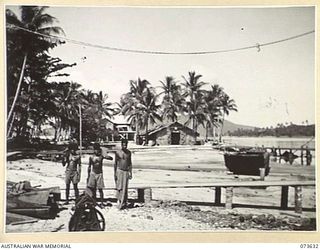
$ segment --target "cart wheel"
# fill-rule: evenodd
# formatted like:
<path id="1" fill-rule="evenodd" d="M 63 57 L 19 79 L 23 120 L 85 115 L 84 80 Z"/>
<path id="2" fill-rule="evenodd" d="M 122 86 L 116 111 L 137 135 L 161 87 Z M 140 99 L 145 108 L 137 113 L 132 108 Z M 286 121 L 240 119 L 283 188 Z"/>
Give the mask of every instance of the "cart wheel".
<path id="1" fill-rule="evenodd" d="M 84 209 L 80 211 L 76 211 L 71 218 L 69 222 L 69 231 L 104 231 L 105 229 L 105 220 L 102 213 L 98 210 L 95 208 L 91 208 L 89 209 Z"/>
<path id="2" fill-rule="evenodd" d="M 100 229 L 101 227 L 101 231 L 104 231 L 105 229 L 105 220 L 102 213 L 98 210 L 99 209 L 94 208 L 95 211 L 97 216 L 97 226 L 98 224 Z"/>

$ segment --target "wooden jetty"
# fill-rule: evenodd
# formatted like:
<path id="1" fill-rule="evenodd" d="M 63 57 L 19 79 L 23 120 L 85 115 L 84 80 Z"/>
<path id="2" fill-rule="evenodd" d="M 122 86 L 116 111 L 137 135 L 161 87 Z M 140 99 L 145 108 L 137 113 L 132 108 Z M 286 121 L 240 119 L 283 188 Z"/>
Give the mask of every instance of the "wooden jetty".
<path id="1" fill-rule="evenodd" d="M 292 162 L 294 159 L 300 157 L 301 161 L 301 165 L 304 165 L 304 158 L 305 160 L 306 165 L 310 165 L 312 161 L 312 157 L 313 157 L 311 152 L 313 152 L 314 155 L 315 153 L 315 148 L 311 148 L 307 146 L 303 147 L 303 146 L 299 148 L 289 147 L 262 147 L 265 149 L 270 152 L 272 156 L 279 157 L 284 157 L 284 155 L 287 159 L 287 160 Z M 300 153 L 300 155 L 295 155 L 296 151 Z"/>

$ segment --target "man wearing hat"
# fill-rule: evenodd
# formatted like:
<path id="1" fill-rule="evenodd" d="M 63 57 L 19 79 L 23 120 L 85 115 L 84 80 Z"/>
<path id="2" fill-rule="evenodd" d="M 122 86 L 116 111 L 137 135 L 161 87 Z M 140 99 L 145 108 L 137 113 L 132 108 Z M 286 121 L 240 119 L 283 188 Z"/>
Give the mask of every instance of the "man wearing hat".
<path id="1" fill-rule="evenodd" d="M 104 200 L 103 187 L 104 189 L 103 170 L 103 159 L 112 160 L 114 159 L 112 157 L 107 155 L 105 156 L 102 155 L 102 151 L 99 144 L 95 142 L 94 147 L 94 155 L 89 157 L 88 176 L 87 183 L 87 187 L 91 189 L 93 196 L 94 199 L 96 199 L 96 189 L 98 188 L 100 196 L 101 206 L 102 207 L 104 207 L 103 198 Z"/>
<path id="2" fill-rule="evenodd" d="M 129 179 L 132 179 L 132 167 L 131 154 L 130 150 L 127 149 L 128 142 L 126 139 L 122 139 L 121 144 L 121 150 L 116 151 L 115 156 L 114 175 L 116 187 L 116 193 L 118 209 L 120 210 L 125 208 L 127 205 L 128 191 L 128 187 Z"/>
<path id="3" fill-rule="evenodd" d="M 64 167 L 66 164 L 66 174 L 65 178 L 66 186 L 66 201 L 65 205 L 69 203 L 69 199 L 70 185 L 72 181 L 74 189 L 76 200 L 79 196 L 79 193 L 78 184 L 80 180 L 81 174 L 81 160 L 80 156 L 76 153 L 76 151 L 78 147 L 76 143 L 70 143 L 67 151 L 65 157 L 64 156 L 62 163 Z"/>

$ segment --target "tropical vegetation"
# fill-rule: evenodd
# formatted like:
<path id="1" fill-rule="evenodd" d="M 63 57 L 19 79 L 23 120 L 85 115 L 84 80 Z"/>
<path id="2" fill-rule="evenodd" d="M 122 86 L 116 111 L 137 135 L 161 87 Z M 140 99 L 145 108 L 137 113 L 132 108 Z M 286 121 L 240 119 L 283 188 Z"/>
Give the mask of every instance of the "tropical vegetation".
<path id="1" fill-rule="evenodd" d="M 248 137 L 273 136 L 279 137 L 281 136 L 290 137 L 294 137 L 305 136 L 310 137 L 315 136 L 315 125 L 301 124 L 303 125 L 292 124 L 294 123 L 285 124 L 279 123 L 276 127 L 272 127 L 248 129 L 238 129 L 232 132 L 228 132 L 229 137 L 230 136 L 244 136 Z"/>
<path id="2" fill-rule="evenodd" d="M 64 70 L 77 65 L 74 63 L 70 64 L 62 62 L 61 58 L 54 58 L 50 56 L 50 50 L 65 43 L 59 40 L 45 37 L 28 32 L 32 31 L 46 35 L 55 34 L 64 34 L 63 29 L 55 25 L 57 19 L 45 12 L 49 7 L 27 6 L 21 6 L 17 14 L 10 9 L 6 9 L 7 65 L 7 135 L 9 139 L 13 138 L 18 139 L 20 143 L 30 141 L 30 139 L 38 136 L 46 125 L 50 125 L 54 130 L 54 140 L 57 141 L 79 136 L 80 111 L 82 111 L 83 139 L 93 140 L 106 138 L 111 132 L 102 127 L 113 115 L 116 110 L 107 99 L 107 95 L 101 92 L 97 93 L 82 89 L 80 84 L 73 82 L 54 81 L 50 79 L 58 79 L 62 76 L 69 76 Z"/>
<path id="3" fill-rule="evenodd" d="M 164 81 L 160 81 L 161 85 L 158 95 L 148 80 L 141 80 L 139 77 L 137 81 L 130 81 L 130 91 L 121 96 L 120 104 L 121 112 L 136 129 L 137 143 L 142 143 L 139 139 L 140 130 L 136 128 L 146 128 L 145 137 L 146 143 L 148 138 L 148 131 L 149 121 L 152 125 L 158 121 L 162 123 L 168 123 L 180 121 L 179 117 L 186 117 L 185 125 L 191 126 L 194 131 L 198 131 L 199 126 L 203 126 L 206 130 L 206 139 L 208 139 L 210 131 L 223 126 L 225 115 L 229 115 L 230 111 L 237 111 L 235 101 L 228 96 L 218 84 L 212 84 L 210 91 L 203 88 L 210 83 L 201 81 L 202 76 L 191 70 L 186 77 L 182 75 L 182 83 L 172 76 L 166 76 Z M 197 141 L 197 133 L 194 133 L 194 140 Z M 147 106 L 145 100 L 151 100 Z"/>
<path id="4" fill-rule="evenodd" d="M 115 132 L 110 122 L 115 114 L 123 114 L 128 120 L 136 131 L 136 142 L 140 144 L 141 140 L 140 134 L 144 132 L 144 140 L 148 141 L 150 127 L 157 123 L 167 123 L 179 121 L 181 116 L 186 117 L 185 124 L 197 132 L 200 125 L 206 129 L 206 139 L 212 130 L 220 127 L 222 129 L 224 120 L 230 111 L 238 111 L 235 102 L 226 94 L 221 86 L 202 81 L 203 76 L 193 71 L 188 72 L 186 76 L 182 76 L 181 80 L 172 76 L 166 76 L 160 83 L 160 87 L 155 87 L 148 80 L 140 78 L 129 81 L 129 91 L 122 96 L 117 106 L 109 101 L 106 93 L 83 89 L 80 83 L 59 80 L 63 76 L 70 76 L 64 71 L 72 67 L 76 67 L 76 63 L 65 63 L 59 58 L 50 57 L 50 51 L 56 47 L 64 44 L 64 40 L 47 35 L 64 35 L 63 28 L 56 25 L 57 19 L 47 13 L 48 7 L 30 6 L 20 6 L 18 13 L 6 8 L 7 100 L 7 138 L 21 138 L 27 141 L 38 136 L 45 127 L 50 126 L 54 129 L 54 136 L 53 140 L 58 141 L 73 138 L 78 138 L 80 131 L 80 121 L 82 126 L 82 135 L 85 140 L 108 140 Z"/>

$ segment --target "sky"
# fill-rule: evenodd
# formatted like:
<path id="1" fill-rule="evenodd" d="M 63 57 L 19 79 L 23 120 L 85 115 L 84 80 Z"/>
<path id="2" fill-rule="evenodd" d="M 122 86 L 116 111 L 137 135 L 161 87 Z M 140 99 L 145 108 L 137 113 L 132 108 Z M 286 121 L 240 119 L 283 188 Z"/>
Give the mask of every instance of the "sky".
<path id="1" fill-rule="evenodd" d="M 121 95 L 129 91 L 129 80 L 146 79 L 155 87 L 160 85 L 160 80 L 164 80 L 166 76 L 173 76 L 178 81 L 183 82 L 182 76 L 187 76 L 190 70 L 202 75 L 202 80 L 209 83 L 206 88 L 218 83 L 230 97 L 235 100 L 239 112 L 231 112 L 227 119 L 232 122 L 245 125 L 263 127 L 292 122 L 298 125 L 308 120 L 309 124 L 315 123 L 315 33 L 296 39 L 268 46 L 235 52 L 201 55 L 154 55 L 119 52 L 67 43 L 52 50 L 50 54 L 61 58 L 64 62 L 71 63 L 77 62 L 77 66 L 64 71 L 71 75 L 67 78 L 60 79 L 78 82 L 86 89 L 107 93 L 111 102 L 118 102 Z M 211 51 L 238 48 L 275 41 L 311 31 L 315 29 L 315 7 L 274 7 L 252 8 L 241 7 L 217 8 L 193 8 L 177 7 L 173 8 L 143 7 L 57 7 L 51 6 L 47 11 L 59 20 L 58 25 L 62 27 L 67 38 L 94 44 L 113 47 L 142 50 L 177 52 Z"/>

